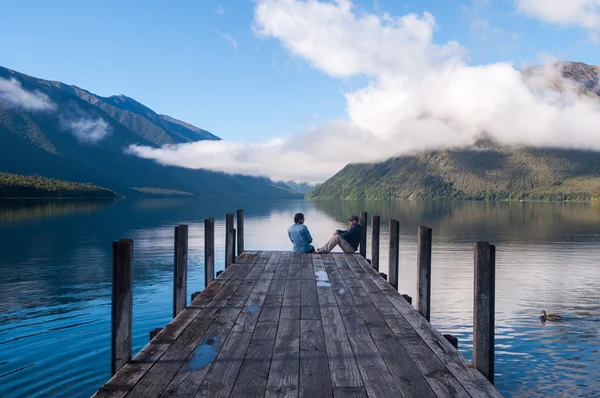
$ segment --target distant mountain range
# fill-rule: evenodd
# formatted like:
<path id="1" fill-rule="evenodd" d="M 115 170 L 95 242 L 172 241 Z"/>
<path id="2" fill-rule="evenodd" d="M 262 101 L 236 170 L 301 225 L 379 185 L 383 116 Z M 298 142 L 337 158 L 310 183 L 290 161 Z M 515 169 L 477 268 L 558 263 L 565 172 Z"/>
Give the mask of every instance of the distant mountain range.
<path id="1" fill-rule="evenodd" d="M 473 147 L 460 149 L 429 151 L 414 155 L 397 157 L 375 164 L 350 164 L 324 183 L 307 194 L 308 199 L 446 199 L 551 200 L 600 200 L 600 152 L 562 149 L 522 148 L 499 145 L 487 138 L 482 138 Z M 581 84 L 581 89 L 585 94 L 595 96 L 600 95 L 600 67 L 579 63 L 565 62 L 559 64 L 563 76 Z M 526 77 L 534 76 L 538 68 L 531 68 L 524 71 Z M 559 80 L 553 88 L 561 89 Z"/>
<path id="2" fill-rule="evenodd" d="M 175 144 L 206 140 L 220 140 L 220 138 L 202 129 L 168 116 L 158 114 L 144 105 L 124 95 L 101 97 L 75 86 L 28 76 L 0 66 L 0 172 L 24 175 L 36 175 L 70 181 L 89 183 L 110 189 L 124 196 L 145 196 L 150 192 L 154 193 L 183 192 L 203 197 L 238 196 L 289 198 L 299 197 L 295 192 L 275 186 L 270 179 L 232 175 L 202 170 L 194 170 L 160 165 L 152 161 L 125 154 L 123 150 L 132 144 L 156 147 L 166 144 Z"/>

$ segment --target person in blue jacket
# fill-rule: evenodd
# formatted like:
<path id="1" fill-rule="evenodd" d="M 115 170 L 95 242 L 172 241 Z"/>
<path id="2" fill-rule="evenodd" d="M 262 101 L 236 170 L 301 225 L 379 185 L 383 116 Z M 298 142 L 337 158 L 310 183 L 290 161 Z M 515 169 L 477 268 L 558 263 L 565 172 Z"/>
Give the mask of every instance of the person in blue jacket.
<path id="1" fill-rule="evenodd" d="M 293 244 L 293 252 L 302 253 L 311 253 L 315 251 L 314 247 L 311 244 L 313 240 L 308 229 L 304 224 L 305 219 L 303 213 L 297 213 L 294 217 L 294 224 L 288 230 L 288 235 Z"/>

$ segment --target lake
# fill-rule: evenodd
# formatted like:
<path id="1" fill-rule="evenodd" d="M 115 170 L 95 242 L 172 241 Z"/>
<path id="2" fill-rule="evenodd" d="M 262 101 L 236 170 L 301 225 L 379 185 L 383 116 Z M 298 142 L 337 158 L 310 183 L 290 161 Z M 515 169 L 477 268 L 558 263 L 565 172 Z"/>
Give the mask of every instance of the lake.
<path id="1" fill-rule="evenodd" d="M 291 246 L 286 233 L 295 212 L 303 212 L 317 246 L 325 243 L 335 229 L 345 228 L 347 216 L 364 211 L 381 216 L 381 271 L 387 273 L 388 219 L 400 220 L 400 291 L 416 298 L 416 266 L 417 226 L 426 225 L 433 229 L 431 323 L 440 331 L 458 336 L 460 352 L 471 360 L 473 308 L 473 248 L 475 241 L 488 241 L 497 247 L 496 296 L 496 386 L 506 396 L 527 397 L 600 395 L 600 356 L 600 206 L 586 203 L 528 203 L 377 201 L 205 201 L 189 199 L 159 199 L 155 200 L 89 201 L 0 201 L 0 397 L 43 396 L 86 397 L 109 379 L 110 337 L 111 243 L 120 238 L 134 238 L 134 270 L 133 355 L 147 343 L 149 331 L 170 322 L 172 307 L 173 226 L 183 223 L 190 225 L 188 293 L 203 289 L 203 219 L 216 217 L 216 270 L 223 269 L 225 213 L 244 208 L 246 249 L 289 250 Z M 566 321 L 541 323 L 538 317 L 541 309 L 564 316 Z"/>

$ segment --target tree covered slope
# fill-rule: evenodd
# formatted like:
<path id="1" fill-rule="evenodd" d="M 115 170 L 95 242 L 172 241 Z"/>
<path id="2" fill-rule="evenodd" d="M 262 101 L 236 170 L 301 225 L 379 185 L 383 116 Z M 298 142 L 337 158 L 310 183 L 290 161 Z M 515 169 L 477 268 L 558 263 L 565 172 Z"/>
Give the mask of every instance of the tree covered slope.
<path id="1" fill-rule="evenodd" d="M 433 151 L 390 159 L 376 164 L 353 164 L 348 166 L 306 196 L 310 199 L 355 199 L 359 198 L 382 199 L 464 199 L 559 200 L 591 200 L 600 190 L 600 152 L 560 149 L 518 148 L 495 145 L 488 141 L 471 148 Z"/>

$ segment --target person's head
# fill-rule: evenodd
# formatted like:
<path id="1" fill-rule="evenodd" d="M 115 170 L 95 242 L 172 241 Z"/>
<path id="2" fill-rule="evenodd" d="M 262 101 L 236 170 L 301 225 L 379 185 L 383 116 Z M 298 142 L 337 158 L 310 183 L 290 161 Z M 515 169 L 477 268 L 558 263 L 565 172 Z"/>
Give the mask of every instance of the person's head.
<path id="1" fill-rule="evenodd" d="M 357 216 L 353 215 L 348 219 L 349 224 L 352 226 L 353 226 L 359 222 L 359 218 Z"/>
<path id="2" fill-rule="evenodd" d="M 303 224 L 305 220 L 304 218 L 304 214 L 302 213 L 296 213 L 294 216 L 294 223 L 297 224 Z"/>

